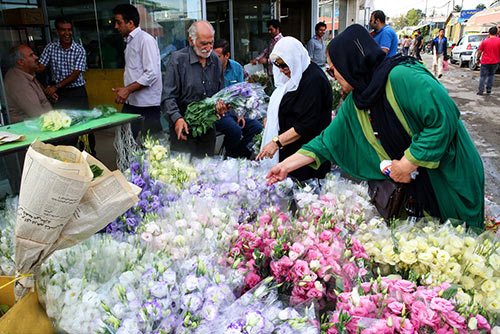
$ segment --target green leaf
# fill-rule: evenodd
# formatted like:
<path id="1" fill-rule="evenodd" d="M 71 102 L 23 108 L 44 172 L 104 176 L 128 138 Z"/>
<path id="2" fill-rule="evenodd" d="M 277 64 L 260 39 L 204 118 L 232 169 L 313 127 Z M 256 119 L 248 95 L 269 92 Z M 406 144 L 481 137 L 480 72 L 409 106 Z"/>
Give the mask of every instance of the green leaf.
<path id="1" fill-rule="evenodd" d="M 456 295 L 458 291 L 458 287 L 456 286 L 452 286 L 450 287 L 444 291 L 442 296 L 443 298 L 448 300 L 452 298 Z"/>
<path id="2" fill-rule="evenodd" d="M 336 278 L 336 285 L 337 289 L 341 291 L 342 292 L 344 292 L 344 284 L 342 279 L 340 278 Z"/>
<path id="3" fill-rule="evenodd" d="M 90 168 L 93 174 L 93 180 L 94 180 L 99 177 L 103 174 L 103 169 L 96 165 L 90 165 Z"/>

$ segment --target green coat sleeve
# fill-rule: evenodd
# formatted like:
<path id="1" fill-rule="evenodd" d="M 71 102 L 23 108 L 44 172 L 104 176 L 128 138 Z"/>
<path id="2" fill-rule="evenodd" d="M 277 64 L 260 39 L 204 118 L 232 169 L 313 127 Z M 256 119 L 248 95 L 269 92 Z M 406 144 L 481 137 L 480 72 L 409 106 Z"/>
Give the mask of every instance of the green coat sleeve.
<path id="1" fill-rule="evenodd" d="M 398 66 L 393 69 L 389 76 L 397 102 L 403 111 L 405 117 L 413 132 L 412 143 L 405 153 L 406 158 L 411 162 L 419 166 L 430 168 L 437 168 L 443 155 L 456 135 L 460 112 L 442 84 L 420 64 L 410 66 Z"/>
<path id="2" fill-rule="evenodd" d="M 303 146 L 298 152 L 304 155 L 311 157 L 315 160 L 310 166 L 314 168 L 318 168 L 320 164 L 327 160 L 340 166 L 342 170 L 354 177 L 364 180 L 377 179 L 382 179 L 386 178 L 381 172 L 379 166 L 380 160 L 376 152 L 368 142 L 363 132 L 358 116 L 358 112 L 363 113 L 367 111 L 359 111 L 354 107 L 354 103 L 350 94 L 343 103 L 336 116 L 325 130 L 319 135 Z"/>

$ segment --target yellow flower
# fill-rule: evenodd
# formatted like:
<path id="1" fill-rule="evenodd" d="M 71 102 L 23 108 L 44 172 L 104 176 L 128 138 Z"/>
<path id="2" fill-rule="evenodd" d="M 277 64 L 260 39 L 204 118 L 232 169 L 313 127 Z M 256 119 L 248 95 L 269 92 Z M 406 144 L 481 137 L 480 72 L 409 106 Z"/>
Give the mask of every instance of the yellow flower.
<path id="1" fill-rule="evenodd" d="M 470 237 L 465 237 L 464 240 L 464 244 L 468 247 L 475 246 L 476 244 L 476 240 L 474 238 Z"/>
<path id="2" fill-rule="evenodd" d="M 490 266 L 496 271 L 500 271 L 500 256 L 495 253 L 491 255 L 488 262 L 489 262 Z"/>
<path id="3" fill-rule="evenodd" d="M 471 290 L 474 288 L 475 284 L 474 280 L 469 276 L 462 276 L 460 281 L 466 290 Z"/>
<path id="4" fill-rule="evenodd" d="M 461 267 L 458 263 L 454 262 L 450 262 L 446 264 L 445 269 L 445 273 L 451 277 L 457 277 L 460 275 L 461 271 Z"/>
<path id="5" fill-rule="evenodd" d="M 461 305 L 468 305 L 471 301 L 472 299 L 470 295 L 466 293 L 460 288 L 459 288 L 455 297 L 456 302 Z"/>
<path id="6" fill-rule="evenodd" d="M 400 253 L 400 260 L 405 263 L 409 265 L 413 264 L 413 263 L 417 262 L 416 252 L 407 252 L 406 250 Z"/>
<path id="7" fill-rule="evenodd" d="M 417 240 L 413 239 L 406 242 L 400 242 L 402 251 L 403 252 L 413 253 L 417 250 L 418 244 Z"/>
<path id="8" fill-rule="evenodd" d="M 487 295 L 490 291 L 491 292 L 496 290 L 496 286 L 495 283 L 490 280 L 486 280 L 481 286 L 482 291 L 484 291 Z"/>
<path id="9" fill-rule="evenodd" d="M 500 300 L 496 299 L 494 299 L 489 302 L 487 306 L 487 310 L 493 313 L 496 313 L 500 311 Z"/>
<path id="10" fill-rule="evenodd" d="M 437 260 L 440 265 L 444 265 L 449 262 L 450 257 L 449 253 L 443 250 L 439 250 L 436 256 L 436 258 Z"/>
<path id="11" fill-rule="evenodd" d="M 395 265 L 398 260 L 397 261 L 397 256 L 394 251 L 392 245 L 388 244 L 383 247 L 381 251 L 381 255 L 384 261 L 385 262 L 391 265 Z"/>
<path id="12" fill-rule="evenodd" d="M 425 238 L 421 237 L 416 237 L 417 245 L 418 250 L 422 251 L 426 251 L 429 246 Z"/>
<path id="13" fill-rule="evenodd" d="M 418 260 L 423 264 L 427 265 L 431 265 L 434 259 L 434 255 L 432 253 L 428 252 L 422 252 L 418 254 Z"/>

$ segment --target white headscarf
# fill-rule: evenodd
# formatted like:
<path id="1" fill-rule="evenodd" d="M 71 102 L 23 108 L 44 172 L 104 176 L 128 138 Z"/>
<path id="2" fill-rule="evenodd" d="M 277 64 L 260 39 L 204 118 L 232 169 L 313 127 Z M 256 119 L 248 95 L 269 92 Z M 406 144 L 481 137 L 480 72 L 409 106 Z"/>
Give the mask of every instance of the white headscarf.
<path id="1" fill-rule="evenodd" d="M 278 116 L 280 103 L 284 95 L 289 92 L 297 90 L 302 77 L 303 72 L 307 69 L 310 64 L 310 58 L 307 51 L 300 41 L 292 37 L 283 37 L 276 43 L 270 56 L 270 59 L 273 63 L 277 58 L 281 58 L 287 65 L 290 69 L 291 77 L 289 78 L 280 71 L 278 67 L 273 66 L 273 75 L 276 88 L 270 97 L 270 101 L 268 106 L 266 127 L 265 127 L 261 146 L 261 150 L 267 144 L 279 133 L 279 125 Z M 273 165 L 279 162 L 279 152 L 278 150 L 270 161 Z"/>

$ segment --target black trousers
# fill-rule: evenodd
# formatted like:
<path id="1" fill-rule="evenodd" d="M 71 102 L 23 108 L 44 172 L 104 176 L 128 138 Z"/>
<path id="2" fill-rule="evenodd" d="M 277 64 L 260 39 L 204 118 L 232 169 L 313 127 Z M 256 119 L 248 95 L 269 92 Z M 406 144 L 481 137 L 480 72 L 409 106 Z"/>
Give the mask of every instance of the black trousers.
<path id="1" fill-rule="evenodd" d="M 161 132 L 162 128 L 160 120 L 161 116 L 161 111 L 160 106 L 156 106 L 140 107 L 131 105 L 126 103 L 123 107 L 122 110 L 123 113 L 129 113 L 136 114 L 140 115 L 144 117 L 144 129 L 145 133 L 141 134 L 143 136 L 149 131 L 150 134 L 154 133 Z M 141 130 L 139 122 L 132 122 L 132 132 L 135 139 Z"/>
<path id="2" fill-rule="evenodd" d="M 178 140 L 174 127 L 170 126 L 170 136 L 171 150 L 181 152 L 191 153 L 194 157 L 203 158 L 206 156 L 213 156 L 215 151 L 216 135 L 215 127 L 211 128 L 204 135 L 194 138 L 191 134 L 187 135 L 187 140 Z"/>
<path id="3" fill-rule="evenodd" d="M 80 87 L 66 88 L 61 88 L 57 91 L 58 97 L 58 101 L 54 105 L 54 109 L 67 109 L 86 110 L 90 110 L 89 105 L 87 92 L 85 86 L 78 86 Z M 60 141 L 53 144 L 60 145 L 67 145 L 74 146 L 81 150 L 85 149 L 83 143 L 78 144 L 78 137 Z M 91 154 L 96 157 L 95 147 L 96 145 L 95 135 L 89 132 L 88 137 Z"/>

